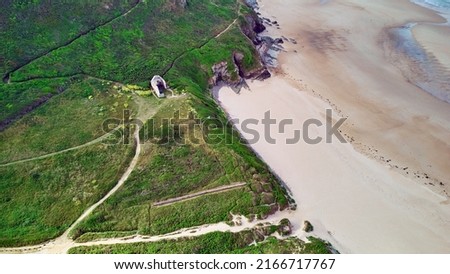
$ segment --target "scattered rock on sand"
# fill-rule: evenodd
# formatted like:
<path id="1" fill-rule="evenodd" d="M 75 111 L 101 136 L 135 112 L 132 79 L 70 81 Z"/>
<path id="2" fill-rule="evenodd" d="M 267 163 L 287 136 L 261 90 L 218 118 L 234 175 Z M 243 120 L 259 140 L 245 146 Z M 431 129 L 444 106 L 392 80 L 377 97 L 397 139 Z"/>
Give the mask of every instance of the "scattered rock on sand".
<path id="1" fill-rule="evenodd" d="M 279 224 L 278 233 L 283 236 L 286 236 L 291 235 L 292 231 L 292 225 L 289 219 L 282 219 Z"/>
<path id="2" fill-rule="evenodd" d="M 313 231 L 314 229 L 313 225 L 308 221 L 306 219 L 304 222 L 303 231 L 307 232 L 308 233 Z"/>
<path id="3" fill-rule="evenodd" d="M 283 44 L 284 42 L 282 38 L 276 38 L 274 42 L 278 44 Z"/>

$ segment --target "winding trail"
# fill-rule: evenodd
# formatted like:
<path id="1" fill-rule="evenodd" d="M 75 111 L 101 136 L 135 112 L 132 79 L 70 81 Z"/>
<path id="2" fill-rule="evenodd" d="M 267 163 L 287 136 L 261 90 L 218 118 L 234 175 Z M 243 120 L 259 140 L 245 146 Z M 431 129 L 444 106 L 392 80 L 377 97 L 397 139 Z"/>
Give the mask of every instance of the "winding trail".
<path id="1" fill-rule="evenodd" d="M 288 218 L 292 218 L 294 215 L 293 211 L 286 210 L 284 211 L 278 211 L 264 220 L 249 221 L 245 216 L 233 216 L 233 221 L 238 224 L 231 226 L 224 222 L 203 225 L 201 226 L 186 228 L 170 233 L 162 235 L 150 236 L 137 235 L 135 236 L 129 236 L 117 238 L 106 239 L 84 243 L 73 243 L 73 247 L 108 245 L 120 244 L 143 243 L 155 242 L 165 240 L 171 240 L 176 239 L 196 237 L 213 232 L 229 232 L 236 233 L 254 228 L 266 224 L 279 224 L 281 220 Z M 293 235 L 304 238 L 305 234 L 300 227 L 293 227 Z M 279 239 L 283 237 L 278 235 Z"/>
<path id="2" fill-rule="evenodd" d="M 129 166 L 116 185 L 100 200 L 85 211 L 69 228 L 63 235 L 67 237 L 70 232 L 94 210 L 111 196 L 123 185 L 130 175 L 136 166 L 139 159 L 139 156 L 141 152 L 141 146 L 139 133 L 140 129 L 140 125 L 137 125 L 134 133 L 134 137 L 136 145 L 136 149 L 135 154 Z"/>
<path id="3" fill-rule="evenodd" d="M 206 190 L 199 192 L 186 195 L 169 199 L 166 200 L 153 203 L 153 206 L 158 207 L 166 206 L 169 205 L 183 201 L 189 200 L 203 196 L 217 193 L 229 191 L 235 189 L 244 187 L 244 186 L 248 184 L 244 182 L 238 182 L 240 183 L 235 183 L 230 185 L 226 185 L 211 189 Z"/>
<path id="4" fill-rule="evenodd" d="M 43 155 L 25 159 L 15 161 L 3 164 L 0 164 L 0 167 L 5 167 L 13 165 L 27 162 L 32 161 L 39 160 L 47 158 L 61 154 L 75 150 L 76 150 L 99 143 L 105 140 L 120 128 L 120 126 L 116 127 L 112 131 L 93 140 L 89 142 L 73 147 L 59 151 Z"/>
<path id="5" fill-rule="evenodd" d="M 236 18 L 232 23 L 227 26 L 227 28 L 226 28 L 214 37 L 213 39 L 217 39 L 218 38 L 228 31 L 229 31 L 232 26 L 237 22 L 238 18 Z M 210 40 L 212 40 L 211 38 Z"/>
<path id="6" fill-rule="evenodd" d="M 24 253 L 29 254 L 33 253 L 38 254 L 66 254 L 70 248 L 88 246 L 108 245 L 121 244 L 144 243 L 195 237 L 207 234 L 213 232 L 229 232 L 236 233 L 247 230 L 252 229 L 261 225 L 270 224 L 279 224 L 281 220 L 295 216 L 294 211 L 287 210 L 283 211 L 278 211 L 266 219 L 262 220 L 250 221 L 246 217 L 233 215 L 233 221 L 236 225 L 230 225 L 225 222 L 221 222 L 212 224 L 207 224 L 200 226 L 185 228 L 169 233 L 161 235 L 150 236 L 138 235 L 96 240 L 84 243 L 79 243 L 75 242 L 68 237 L 68 232 L 64 233 L 61 237 L 42 245 L 14 248 L 6 248 L 0 249 L 0 253 Z M 292 235 L 302 238 L 306 235 L 300 227 L 294 226 Z M 278 235 L 279 239 L 283 237 Z"/>
<path id="7" fill-rule="evenodd" d="M 226 222 L 222 222 L 186 228 L 165 234 L 152 236 L 139 235 L 100 239 L 82 243 L 78 243 L 69 238 L 70 232 L 94 210 L 121 187 L 133 170 L 138 160 L 140 148 L 136 150 L 136 154 L 126 173 L 122 177 L 118 184 L 103 198 L 84 212 L 70 227 L 65 233 L 56 239 L 40 245 L 14 248 L 4 248 L 0 249 L 0 253 L 33 253 L 56 254 L 66 254 L 72 248 L 76 247 L 106 245 L 140 243 L 144 243 L 201 236 L 213 232 L 229 232 L 236 233 L 254 228 L 266 224 L 278 224 L 281 220 L 294 217 L 295 211 L 287 210 L 283 211 L 279 211 L 262 220 L 249 221 L 245 216 L 233 215 L 233 223 L 236 225 L 231 225 Z M 237 183 L 230 186 L 222 187 L 222 191 L 226 191 L 244 186 L 247 183 Z M 294 226 L 293 231 L 295 236 L 304 237 L 305 233 L 298 227 Z M 206 195 L 210 193 L 204 193 L 196 196 Z M 218 191 L 219 187 L 211 191 Z M 171 201 L 174 203 L 179 201 Z"/>
<path id="8" fill-rule="evenodd" d="M 127 169 L 121 177 L 118 182 L 104 197 L 84 211 L 82 215 L 59 237 L 44 243 L 36 245 L 10 248 L 0 248 L 0 254 L 3 253 L 66 253 L 70 248 L 74 246 L 74 242 L 69 236 L 73 229 L 80 223 L 99 206 L 120 189 L 129 177 L 136 166 L 141 152 L 141 142 L 139 132 L 141 127 L 137 124 L 133 135 L 136 145 L 135 154 Z M 88 143 L 62 151 L 37 157 L 37 158 L 22 160 L 22 162 L 34 160 L 38 158 L 44 158 L 49 157 L 72 150 L 91 145 L 99 142 L 112 133 L 109 133 Z M 156 112 L 156 110 L 151 111 L 144 109 L 141 104 L 139 107 L 139 118 L 144 118 L 143 115 L 150 119 Z M 10 165 L 14 163 L 9 163 L 6 165 Z M 169 98 L 166 102 L 170 102 Z M 160 107 L 164 105 L 163 103 Z"/>
<path id="9" fill-rule="evenodd" d="M 116 192 L 125 182 L 128 178 L 136 166 L 138 161 L 141 150 L 140 138 L 139 133 L 140 128 L 137 124 L 134 134 L 134 137 L 136 145 L 136 149 L 135 154 L 129 166 L 118 182 L 104 197 L 84 211 L 82 215 L 65 231 L 62 235 L 55 239 L 43 244 L 32 246 L 13 248 L 4 248 L 0 249 L 0 253 L 29 253 L 33 252 L 56 253 L 66 253 L 68 249 L 73 246 L 74 242 L 69 236 L 73 229 L 79 224 L 100 205 Z"/>
<path id="10" fill-rule="evenodd" d="M 122 187 L 133 171 L 138 163 L 141 152 L 141 145 L 139 133 L 140 128 L 137 124 L 134 134 L 136 146 L 135 154 L 127 169 L 114 187 L 101 199 L 84 211 L 82 215 L 59 237 L 42 244 L 37 245 L 12 248 L 0 248 L 0 253 L 35 253 L 58 254 L 67 253 L 69 249 L 75 247 L 101 245 L 152 242 L 171 239 L 175 239 L 198 236 L 213 232 L 231 232 L 235 233 L 253 228 L 262 224 L 277 224 L 283 219 L 292 217 L 293 212 L 289 210 L 285 211 L 278 211 L 264 220 L 250 221 L 246 218 L 241 216 L 233 216 L 233 221 L 239 225 L 231 226 L 225 222 L 210 224 L 188 228 L 184 228 L 174 232 L 162 235 L 150 236 L 138 235 L 106 239 L 82 243 L 76 243 L 70 237 L 71 232 L 97 208 Z M 8 84 L 12 82 L 10 76 L 16 71 L 38 59 L 43 57 L 60 48 L 68 46 L 83 36 L 122 17 L 126 16 L 136 8 L 142 1 L 139 0 L 126 12 L 115 17 L 76 36 L 63 44 L 49 50 L 6 73 L 3 78 L 4 82 Z M 169 205 L 183 201 L 197 198 L 206 195 L 228 191 L 244 187 L 248 183 L 242 182 L 232 184 L 198 192 L 154 203 L 153 206 L 158 207 Z M 120 127 L 116 127 L 113 131 L 87 143 L 60 151 L 4 164 L 0 164 L 1 167 L 42 159 L 89 146 L 100 142 L 109 137 L 113 132 Z M 182 53 L 173 60 L 169 66 L 162 74 L 163 77 L 169 72 L 177 61 L 193 50 L 200 49 L 214 39 L 218 38 L 231 29 L 236 23 L 240 15 L 239 8 L 240 4 L 237 0 L 238 12 L 238 17 L 219 33 L 205 41 L 200 45 Z M 82 73 L 76 75 L 83 75 L 89 78 L 121 84 L 111 80 L 102 79 Z M 300 228 L 296 226 L 295 230 L 297 235 L 303 235 Z M 39 79 L 39 78 L 23 80 L 25 81 Z"/>
<path id="11" fill-rule="evenodd" d="M 204 42 L 199 45 L 199 46 L 186 50 L 176 57 L 164 71 L 160 76 L 165 77 L 168 72 L 172 69 L 176 62 L 187 54 L 195 50 L 200 49 L 206 45 L 211 41 L 218 38 L 231 29 L 232 26 L 236 23 L 239 18 L 240 14 L 239 7 L 239 5 L 240 7 L 239 0 L 237 2 L 238 9 L 237 7 L 237 16 L 226 28 L 216 35 L 208 39 Z"/>

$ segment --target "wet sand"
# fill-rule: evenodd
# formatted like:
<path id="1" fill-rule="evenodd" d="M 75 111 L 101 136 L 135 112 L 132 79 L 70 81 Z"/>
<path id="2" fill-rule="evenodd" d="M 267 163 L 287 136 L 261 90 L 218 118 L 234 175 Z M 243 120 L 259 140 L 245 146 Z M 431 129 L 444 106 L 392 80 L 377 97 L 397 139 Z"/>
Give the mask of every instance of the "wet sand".
<path id="1" fill-rule="evenodd" d="M 427 24 L 425 25 L 419 25 L 413 29 L 413 33 L 415 37 L 422 45 L 427 51 L 432 52 L 434 56 L 436 56 L 438 62 L 442 64 L 444 70 L 446 70 L 446 73 L 450 73 L 450 42 L 446 41 L 441 41 L 445 38 L 449 39 L 450 35 L 450 27 L 441 25 L 433 25 Z"/>
<path id="2" fill-rule="evenodd" d="M 386 31 L 412 22 L 443 22 L 442 18 L 430 11 L 406 1 L 351 1 L 261 0 L 260 4 L 262 16 L 278 21 L 280 28 L 272 27 L 267 32 L 272 36 L 289 38 L 283 45 L 285 52 L 280 53 L 275 76 L 267 81 L 250 83 L 250 91 L 244 91 L 239 95 L 224 87 L 219 93 L 219 101 L 231 117 L 262 119 L 265 111 L 269 110 L 279 118 L 293 118 L 298 125 L 308 118 L 325 119 L 325 109 L 332 108 L 335 114 L 348 118 L 343 131 L 350 144 L 339 143 L 311 145 L 301 143 L 291 146 L 282 143 L 286 134 L 273 133 L 280 141 L 275 146 L 261 140 L 252 147 L 288 185 L 299 205 L 298 216 L 294 223 L 299 224 L 308 218 L 315 226 L 317 235 L 330 241 L 344 253 L 450 253 L 450 202 L 450 105 L 439 100 L 410 82 L 396 65 L 389 50 Z M 323 129 L 317 129 L 317 134 L 324 134 Z M 433 37 L 443 43 L 445 38 Z"/>

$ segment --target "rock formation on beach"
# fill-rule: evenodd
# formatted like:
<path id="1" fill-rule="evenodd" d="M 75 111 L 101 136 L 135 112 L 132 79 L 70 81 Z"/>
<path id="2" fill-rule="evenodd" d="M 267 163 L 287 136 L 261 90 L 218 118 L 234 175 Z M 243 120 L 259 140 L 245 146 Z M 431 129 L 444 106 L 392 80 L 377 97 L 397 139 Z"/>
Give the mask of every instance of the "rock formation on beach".
<path id="1" fill-rule="evenodd" d="M 255 10 L 258 8 L 258 5 L 256 0 L 245 0 L 245 2 L 247 5 Z"/>
<path id="2" fill-rule="evenodd" d="M 219 82 L 222 81 L 233 88 L 237 93 L 245 84 L 245 79 L 251 79 L 264 80 L 272 76 L 267 67 L 268 66 L 275 66 L 274 61 L 275 58 L 274 53 L 280 50 L 280 46 L 277 45 L 284 43 L 283 42 L 282 38 L 276 39 L 266 36 L 260 36 L 260 34 L 266 30 L 263 19 L 259 17 L 256 11 L 258 7 L 256 1 L 246 1 L 247 5 L 252 8 L 252 11 L 244 16 L 244 20 L 241 22 L 240 27 L 243 34 L 251 40 L 258 53 L 261 64 L 259 67 L 248 71 L 243 64 L 244 54 L 238 51 L 233 53 L 233 61 L 234 71 L 230 71 L 229 63 L 223 62 L 214 65 L 212 69 L 214 76 L 210 79 L 210 84 L 215 85 Z"/>
<path id="3" fill-rule="evenodd" d="M 287 236 L 292 234 L 292 225 L 289 219 L 282 219 L 279 224 L 278 233 L 282 236 Z"/>
<path id="4" fill-rule="evenodd" d="M 304 222 L 303 231 L 307 232 L 308 233 L 313 231 L 314 229 L 313 225 L 308 221 L 306 219 Z"/>
<path id="5" fill-rule="evenodd" d="M 221 81 L 232 87 L 237 87 L 242 85 L 242 81 L 244 80 L 239 77 L 238 69 L 235 66 L 235 70 L 231 72 L 230 71 L 228 67 L 228 62 L 223 61 L 219 63 L 212 66 L 213 76 L 210 80 L 210 84 L 214 86 L 221 82 Z"/>
<path id="6" fill-rule="evenodd" d="M 285 43 L 282 38 L 273 38 L 269 36 L 265 36 L 261 35 L 266 29 L 264 22 L 271 25 L 274 24 L 279 25 L 277 21 L 271 22 L 271 20 L 266 18 L 261 18 L 256 11 L 258 8 L 256 1 L 246 1 L 247 5 L 253 9 L 253 12 L 245 16 L 245 23 L 241 24 L 241 28 L 243 33 L 252 41 L 260 56 L 264 65 L 269 66 L 275 67 L 276 65 L 275 59 L 277 54 L 282 48 L 281 44 Z"/>
<path id="7" fill-rule="evenodd" d="M 246 70 L 244 66 L 243 65 L 243 60 L 245 56 L 241 53 L 236 51 L 233 55 L 233 59 L 234 63 L 238 69 L 239 75 L 241 77 L 245 79 L 251 79 L 264 80 L 270 77 L 271 75 L 266 66 L 262 66 L 259 68 L 251 70 Z"/>
<path id="8" fill-rule="evenodd" d="M 258 45 L 262 42 L 258 35 L 259 34 L 263 32 L 266 28 L 264 25 L 262 20 L 258 16 L 256 13 L 252 12 L 252 13 L 246 15 L 245 18 L 245 23 L 241 25 L 242 32 L 252 41 L 254 45 Z"/>

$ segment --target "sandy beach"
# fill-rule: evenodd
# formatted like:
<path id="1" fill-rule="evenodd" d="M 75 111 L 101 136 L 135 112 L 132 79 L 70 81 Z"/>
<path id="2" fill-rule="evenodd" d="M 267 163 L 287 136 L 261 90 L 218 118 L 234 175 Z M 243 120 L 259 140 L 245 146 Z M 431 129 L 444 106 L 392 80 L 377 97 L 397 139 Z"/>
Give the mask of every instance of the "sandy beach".
<path id="1" fill-rule="evenodd" d="M 231 117 L 241 119 L 252 118 L 261 120 L 269 109 L 274 119 L 292 118 L 296 124 L 283 133 L 272 131 L 278 142 L 272 145 L 262 139 L 251 146 L 289 187 L 299 206 L 293 221 L 298 230 L 305 218 L 315 225 L 315 235 L 328 240 L 343 253 L 450 253 L 450 128 L 450 105 L 429 94 L 407 80 L 405 73 L 399 69 L 393 57 L 397 58 L 386 33 L 389 29 L 413 22 L 444 23 L 443 19 L 433 12 L 406 1 L 364 1 L 260 0 L 260 11 L 263 17 L 278 21 L 280 28 L 270 26 L 267 34 L 274 37 L 286 37 L 274 76 L 266 81 L 249 83 L 250 90 L 244 90 L 238 95 L 228 88 L 222 88 L 219 93 L 219 101 Z M 315 118 L 325 122 L 326 109 L 334 109 L 335 118 L 343 117 L 348 118 L 342 129 L 349 143 L 345 144 L 338 142 L 309 145 L 303 142 L 292 145 L 285 145 L 285 139 L 307 119 Z M 445 36 L 435 33 L 417 28 L 414 34 L 427 51 L 434 52 L 443 67 L 447 66 Z M 312 128 L 311 135 L 325 136 L 324 128 Z M 260 124 L 254 128 L 262 133 L 264 127 Z"/>
<path id="2" fill-rule="evenodd" d="M 432 53 L 443 66 L 443 72 L 449 75 L 450 71 L 450 47 L 445 43 L 441 43 L 442 37 L 450 37 L 450 26 L 434 25 L 429 25 L 419 25 L 413 29 L 414 36 L 423 46 L 426 50 Z"/>

